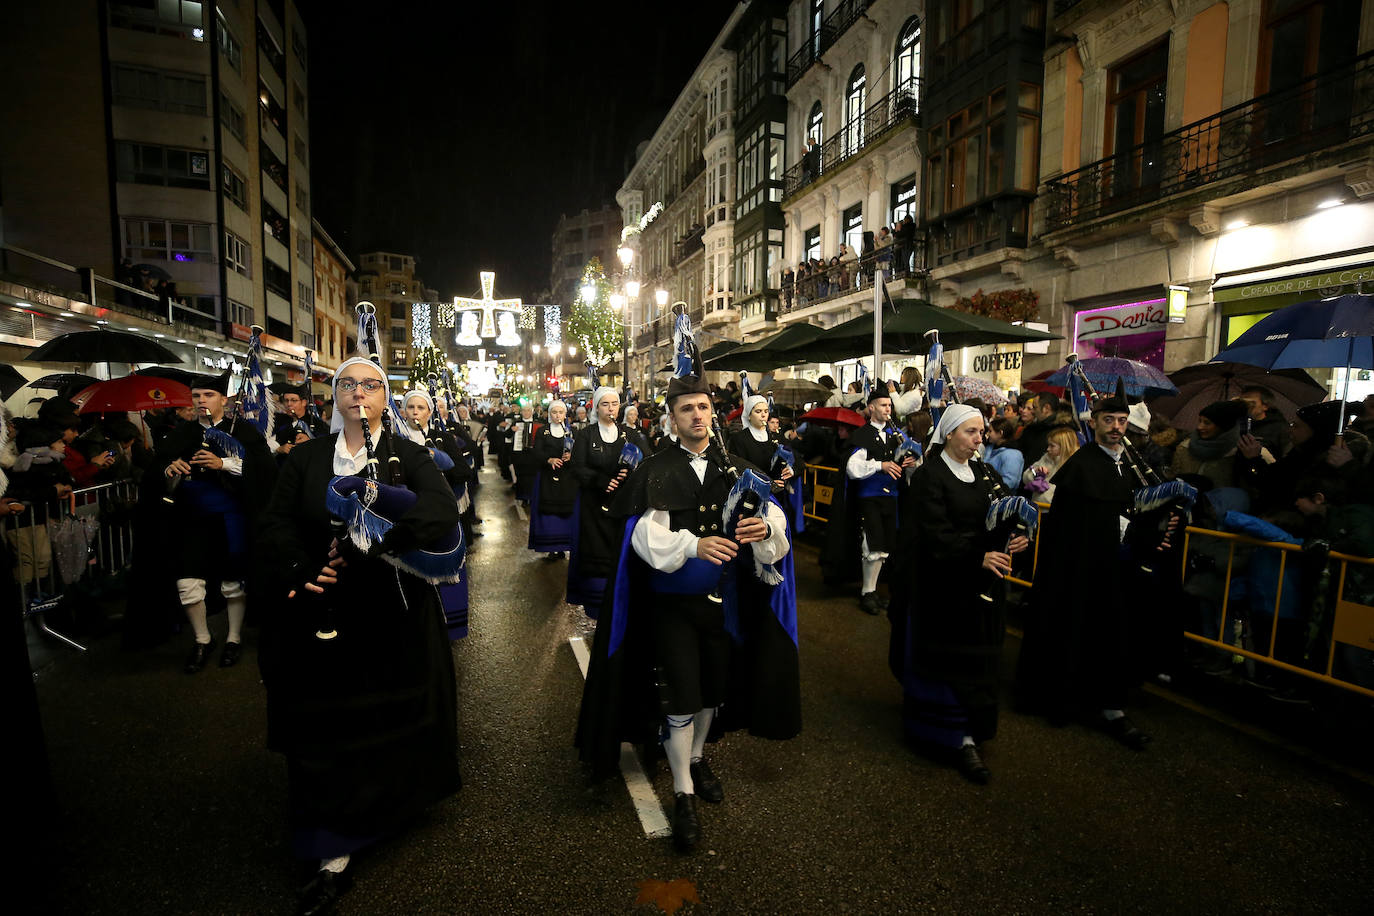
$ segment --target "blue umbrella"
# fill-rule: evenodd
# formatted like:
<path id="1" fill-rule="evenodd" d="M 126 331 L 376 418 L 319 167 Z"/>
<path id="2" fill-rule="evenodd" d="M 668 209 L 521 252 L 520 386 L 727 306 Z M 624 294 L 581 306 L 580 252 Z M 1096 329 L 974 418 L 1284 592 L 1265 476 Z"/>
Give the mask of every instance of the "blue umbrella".
<path id="1" fill-rule="evenodd" d="M 1117 357 L 1098 357 L 1077 360 L 1095 390 L 1103 392 L 1115 392 L 1118 378 L 1123 381 L 1127 396 L 1140 397 L 1177 393 L 1178 388 L 1158 369 L 1143 362 Z M 1047 384 L 1068 387 L 1071 371 L 1070 367 L 1065 366 L 1045 380 Z"/>
<path id="2" fill-rule="evenodd" d="M 1237 362 L 1269 368 L 1346 368 L 1344 400 L 1348 399 L 1350 368 L 1374 369 L 1374 296 L 1363 294 L 1348 294 L 1342 296 L 1300 303 L 1280 309 L 1261 319 L 1213 358 L 1211 362 Z M 1343 428 L 1346 408 L 1342 405 L 1339 428 Z"/>

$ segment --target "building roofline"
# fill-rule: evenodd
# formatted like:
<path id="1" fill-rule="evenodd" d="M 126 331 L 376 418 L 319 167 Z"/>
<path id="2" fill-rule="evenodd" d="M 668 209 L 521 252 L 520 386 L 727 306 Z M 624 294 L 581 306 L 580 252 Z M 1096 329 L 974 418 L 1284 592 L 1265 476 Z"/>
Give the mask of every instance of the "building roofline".
<path id="1" fill-rule="evenodd" d="M 311 221 L 312 229 L 342 262 L 350 273 L 357 272 L 357 267 L 327 232 L 316 218 L 312 216 Z"/>

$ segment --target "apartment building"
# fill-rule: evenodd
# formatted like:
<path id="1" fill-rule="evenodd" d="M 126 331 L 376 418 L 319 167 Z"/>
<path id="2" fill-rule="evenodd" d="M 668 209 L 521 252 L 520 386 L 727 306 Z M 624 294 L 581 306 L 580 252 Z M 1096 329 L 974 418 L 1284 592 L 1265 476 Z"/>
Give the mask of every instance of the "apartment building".
<path id="1" fill-rule="evenodd" d="M 413 304 L 420 302 L 430 303 L 438 300 L 437 291 L 425 289 L 423 282 L 416 274 L 416 259 L 412 256 L 390 252 L 375 251 L 362 254 L 359 259 L 358 282 L 358 301 L 371 301 L 376 308 L 378 327 L 378 346 L 390 380 L 403 383 L 408 379 L 412 347 L 411 322 Z"/>
<path id="2" fill-rule="evenodd" d="M 314 280 L 314 304 L 316 331 L 315 365 L 326 370 L 333 370 L 356 349 L 356 298 L 350 298 L 349 283 L 357 268 L 347 255 L 335 242 L 317 220 L 312 220 Z"/>

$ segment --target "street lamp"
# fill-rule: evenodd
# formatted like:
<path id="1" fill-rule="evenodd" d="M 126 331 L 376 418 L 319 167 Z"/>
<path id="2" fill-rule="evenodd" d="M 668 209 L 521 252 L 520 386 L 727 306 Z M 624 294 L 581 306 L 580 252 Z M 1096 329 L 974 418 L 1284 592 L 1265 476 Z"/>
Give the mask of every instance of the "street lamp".
<path id="1" fill-rule="evenodd" d="M 634 249 L 628 246 L 623 246 L 617 250 L 617 255 L 624 269 L 628 270 L 632 264 L 634 259 Z"/>
<path id="2" fill-rule="evenodd" d="M 655 290 L 655 302 L 659 309 L 666 307 L 668 303 L 670 295 L 667 290 L 660 288 Z"/>

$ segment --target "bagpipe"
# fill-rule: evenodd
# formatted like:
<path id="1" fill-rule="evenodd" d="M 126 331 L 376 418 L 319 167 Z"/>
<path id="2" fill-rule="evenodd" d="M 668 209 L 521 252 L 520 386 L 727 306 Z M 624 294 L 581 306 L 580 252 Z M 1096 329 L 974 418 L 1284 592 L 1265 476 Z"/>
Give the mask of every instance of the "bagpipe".
<path id="1" fill-rule="evenodd" d="M 1139 486 L 1133 491 L 1133 505 L 1129 514 L 1136 519 L 1158 510 L 1167 510 L 1165 518 L 1159 525 L 1162 536 L 1152 553 L 1163 550 L 1170 545 L 1170 534 L 1181 525 L 1186 526 L 1191 518 L 1191 510 L 1197 498 L 1197 490 L 1183 480 L 1165 480 L 1145 461 L 1129 438 L 1123 434 L 1121 441 L 1123 449 L 1122 461 Z M 1090 382 L 1075 353 L 1065 358 L 1073 380 L 1077 379 L 1092 404 L 1098 403 L 1103 397 Z M 1147 573 L 1154 573 L 1152 563 L 1139 561 L 1140 570 Z M 1119 381 L 1118 392 L 1124 402 L 1124 391 Z"/>
<path id="2" fill-rule="evenodd" d="M 210 423 L 210 412 L 208 408 L 199 408 L 200 417 L 196 421 L 202 430 L 199 444 L 190 447 L 176 457 L 188 462 L 200 451 L 206 451 L 222 459 L 227 458 L 243 459 L 245 453 L 243 444 L 233 436 Z M 174 504 L 177 490 L 189 475 L 176 474 L 166 478 L 164 494 L 162 498 L 165 503 Z M 208 468 L 193 466 L 190 476 L 203 476 L 211 472 Z"/>
<path id="3" fill-rule="evenodd" d="M 1032 542 L 1038 530 L 1039 514 L 1035 505 L 1022 496 L 1011 494 L 996 473 L 992 472 L 982 460 L 982 452 L 976 452 L 971 466 L 989 488 L 990 500 L 984 523 L 986 531 L 998 540 L 1005 538 L 1004 553 L 1009 552 L 1011 543 L 1018 535 Z M 955 404 L 960 404 L 958 392 L 943 356 L 943 347 L 939 341 L 938 330 L 932 329 L 925 334 L 932 339 L 932 347 L 927 363 L 927 392 L 930 399 L 932 416 L 939 420 L 935 403 L 947 400 Z M 978 595 L 982 600 L 990 602 L 995 598 L 985 590 Z"/>

